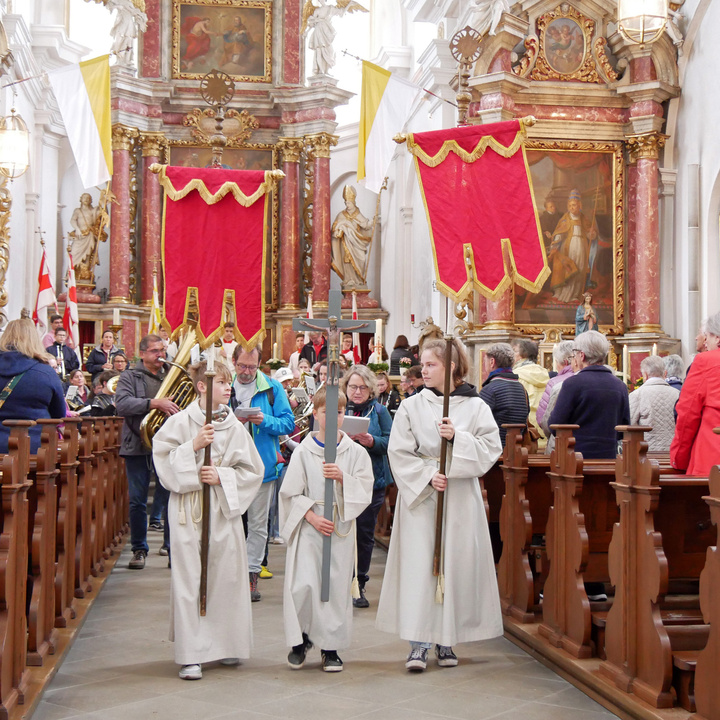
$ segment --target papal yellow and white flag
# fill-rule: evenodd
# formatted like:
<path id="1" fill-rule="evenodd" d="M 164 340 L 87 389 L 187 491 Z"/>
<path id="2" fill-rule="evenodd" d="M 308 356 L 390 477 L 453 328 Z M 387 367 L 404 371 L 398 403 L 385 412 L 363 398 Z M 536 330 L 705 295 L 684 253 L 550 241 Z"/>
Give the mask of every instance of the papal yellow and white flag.
<path id="1" fill-rule="evenodd" d="M 48 78 L 56 98 L 84 187 L 88 188 L 107 182 L 111 177 L 113 168 L 111 138 L 110 75 L 109 54 L 94 59 L 63 67 L 48 73 Z"/>
<path id="2" fill-rule="evenodd" d="M 157 281 L 157 273 L 153 272 L 153 289 L 152 304 L 150 310 L 150 316 L 148 328 L 148 334 L 157 334 L 160 330 L 162 318 L 162 313 L 160 305 Z"/>
<path id="3" fill-rule="evenodd" d="M 396 146 L 392 138 L 402 131 L 410 115 L 413 104 L 422 88 L 370 62 L 363 61 L 361 99 L 361 112 L 359 130 L 357 178 L 359 182 L 365 178 L 365 187 L 369 190 L 378 193 L 381 187 Z"/>

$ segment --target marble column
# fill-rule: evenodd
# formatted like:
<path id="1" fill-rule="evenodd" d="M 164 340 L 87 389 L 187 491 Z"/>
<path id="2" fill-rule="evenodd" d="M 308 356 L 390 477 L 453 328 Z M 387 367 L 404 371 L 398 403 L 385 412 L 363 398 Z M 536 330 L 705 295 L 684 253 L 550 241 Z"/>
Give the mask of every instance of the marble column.
<path id="1" fill-rule="evenodd" d="M 305 143 L 308 150 L 308 162 L 311 157 L 314 166 L 313 211 L 312 244 L 312 269 L 313 303 L 319 307 L 327 307 L 330 284 L 331 256 L 330 168 L 330 147 L 337 145 L 338 137 L 325 132 L 305 136 Z"/>
<path id="2" fill-rule="evenodd" d="M 487 319 L 483 329 L 510 329 L 514 328 L 513 317 L 513 288 L 510 286 L 500 294 L 496 300 L 488 300 L 486 305 Z"/>
<path id="3" fill-rule="evenodd" d="M 285 177 L 281 186 L 281 222 L 282 226 L 280 256 L 280 300 L 281 308 L 296 309 L 300 307 L 301 238 L 300 219 L 300 198 L 301 194 L 300 177 L 300 160 L 304 147 L 303 138 L 293 138 L 281 137 L 277 145 L 281 154 Z"/>
<path id="4" fill-rule="evenodd" d="M 661 331 L 660 320 L 660 259 L 659 236 L 658 155 L 667 137 L 658 132 L 629 136 L 627 142 L 631 160 L 636 166 L 634 177 L 634 195 L 629 206 L 634 209 L 633 237 L 630 242 L 632 253 L 629 257 L 629 276 L 633 290 L 630 299 L 629 328 L 632 333 L 657 333 Z"/>
<path id="5" fill-rule="evenodd" d="M 130 262 L 131 258 L 130 243 L 130 153 L 134 140 L 138 135 L 138 130 L 121 125 L 114 125 L 112 132 L 113 166 L 112 189 L 116 202 L 111 204 L 110 240 L 110 261 L 109 302 L 130 304 Z"/>
<path id="6" fill-rule="evenodd" d="M 150 171 L 150 165 L 162 162 L 163 148 L 167 141 L 162 133 L 144 133 L 141 136 L 143 185 L 141 218 L 142 238 L 141 305 L 151 305 L 153 290 L 153 270 L 157 267 L 159 274 L 161 271 L 162 191 L 156 175 Z M 158 288 L 162 286 L 162 276 L 158 274 Z"/>
<path id="7" fill-rule="evenodd" d="M 140 76 L 156 78 L 161 76 L 161 30 L 162 26 L 161 13 L 161 0 L 145 0 L 145 11 L 147 15 L 147 30 L 141 35 L 140 64 Z"/>

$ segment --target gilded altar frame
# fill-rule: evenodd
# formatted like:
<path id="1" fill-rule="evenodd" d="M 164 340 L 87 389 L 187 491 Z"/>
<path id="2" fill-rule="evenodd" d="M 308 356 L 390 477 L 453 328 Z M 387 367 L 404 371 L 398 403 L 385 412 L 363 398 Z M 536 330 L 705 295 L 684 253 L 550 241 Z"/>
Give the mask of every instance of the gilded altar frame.
<path id="1" fill-rule="evenodd" d="M 280 220 L 280 194 L 277 188 L 272 191 L 268 208 L 266 247 L 266 255 L 270 261 L 266 270 L 266 312 L 276 311 L 279 306 L 279 242 Z M 232 169 L 265 170 L 274 170 L 279 168 L 279 153 L 276 145 L 261 143 L 243 143 L 231 140 L 223 152 L 222 164 Z M 165 163 L 178 166 L 205 167 L 210 165 L 212 158 L 211 144 L 194 140 L 169 140 L 165 152 Z M 236 260 L 240 261 L 240 254 Z"/>
<path id="2" fill-rule="evenodd" d="M 172 0 L 172 79 L 199 80 L 213 68 L 229 74 L 236 82 L 272 83 L 272 12 L 273 0 Z"/>
<path id="3" fill-rule="evenodd" d="M 552 141 L 526 140 L 525 146 L 533 185 L 533 195 L 541 226 L 550 268 L 554 268 L 550 245 L 561 240 L 552 228 L 562 228 L 560 221 L 566 213 L 570 193 L 576 190 L 580 193 L 583 214 L 598 240 L 588 242 L 588 260 L 585 290 L 593 294 L 593 304 L 598 314 L 599 331 L 611 335 L 624 333 L 625 297 L 624 185 L 625 181 L 623 147 L 622 142 L 584 141 Z M 567 335 L 574 335 L 575 315 L 579 300 L 563 302 L 556 296 L 562 294 L 554 285 L 563 275 L 553 273 L 539 293 L 530 293 L 515 285 L 513 302 L 513 321 L 523 332 L 536 335 L 555 330 Z M 555 204 L 556 214 L 548 213 L 547 201 Z"/>

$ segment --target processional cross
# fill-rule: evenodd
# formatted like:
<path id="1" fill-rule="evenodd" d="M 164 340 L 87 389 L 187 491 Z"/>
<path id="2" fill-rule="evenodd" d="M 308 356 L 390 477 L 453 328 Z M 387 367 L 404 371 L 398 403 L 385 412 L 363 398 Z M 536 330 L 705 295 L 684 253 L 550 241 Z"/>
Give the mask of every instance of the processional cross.
<path id="1" fill-rule="evenodd" d="M 293 331 L 323 330 L 328 332 L 328 361 L 326 388 L 326 417 L 324 459 L 326 463 L 335 463 L 337 450 L 337 423 L 340 369 L 339 364 L 340 346 L 340 337 L 343 330 L 350 331 L 364 330 L 371 333 L 375 331 L 375 321 L 362 322 L 355 320 L 341 320 L 342 291 L 329 291 L 328 319 L 316 319 L 296 318 L 293 322 Z M 331 535 L 323 536 L 323 546 L 321 602 L 329 602 L 331 547 Z M 333 522 L 334 479 L 325 478 L 324 518 Z"/>

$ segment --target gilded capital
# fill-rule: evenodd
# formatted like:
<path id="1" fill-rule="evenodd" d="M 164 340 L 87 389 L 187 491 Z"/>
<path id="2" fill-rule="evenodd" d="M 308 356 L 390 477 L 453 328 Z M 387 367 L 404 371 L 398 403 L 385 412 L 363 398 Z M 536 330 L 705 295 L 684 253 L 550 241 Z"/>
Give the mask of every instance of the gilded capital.
<path id="1" fill-rule="evenodd" d="M 143 157 L 162 157 L 164 149 L 168 143 L 167 139 L 163 133 L 141 133 L 140 137 Z"/>
<path id="2" fill-rule="evenodd" d="M 112 127 L 112 151 L 121 150 L 129 151 L 131 148 L 133 139 L 139 137 L 139 131 L 135 128 L 128 127 L 121 124 L 117 124 Z"/>
<path id="3" fill-rule="evenodd" d="M 664 146 L 668 136 L 658 132 L 645 133 L 647 134 L 631 135 L 626 137 L 626 141 L 630 158 L 630 162 L 634 164 L 640 159 L 658 159 L 660 151 Z"/>
<path id="4" fill-rule="evenodd" d="M 302 138 L 281 137 L 278 141 L 277 147 L 281 154 L 282 162 L 292 162 L 299 163 L 305 144 Z"/>
<path id="5" fill-rule="evenodd" d="M 305 136 L 305 145 L 309 156 L 316 158 L 330 158 L 330 148 L 337 145 L 339 137 L 325 132 Z"/>

